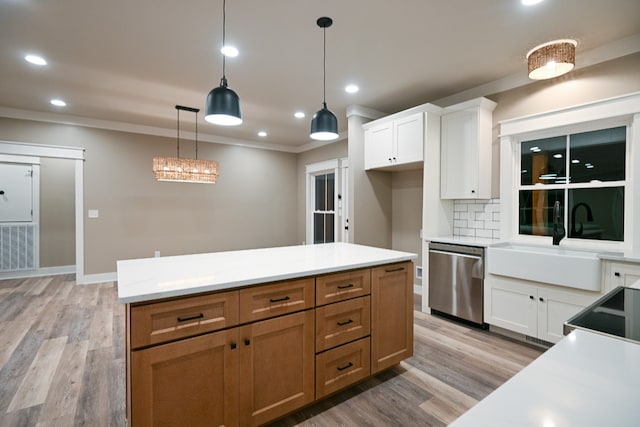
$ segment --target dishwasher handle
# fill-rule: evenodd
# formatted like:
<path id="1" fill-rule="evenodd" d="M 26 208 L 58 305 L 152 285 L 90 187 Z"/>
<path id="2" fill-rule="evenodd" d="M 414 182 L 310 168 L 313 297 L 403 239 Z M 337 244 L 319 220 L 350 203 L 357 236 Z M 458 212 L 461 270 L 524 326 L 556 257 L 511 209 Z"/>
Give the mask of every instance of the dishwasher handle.
<path id="1" fill-rule="evenodd" d="M 452 257 L 466 258 L 475 260 L 472 267 L 471 274 L 472 278 L 483 280 L 484 278 L 483 257 L 478 255 L 465 254 L 454 252 L 444 251 L 429 249 L 429 254 L 437 254 Z"/>

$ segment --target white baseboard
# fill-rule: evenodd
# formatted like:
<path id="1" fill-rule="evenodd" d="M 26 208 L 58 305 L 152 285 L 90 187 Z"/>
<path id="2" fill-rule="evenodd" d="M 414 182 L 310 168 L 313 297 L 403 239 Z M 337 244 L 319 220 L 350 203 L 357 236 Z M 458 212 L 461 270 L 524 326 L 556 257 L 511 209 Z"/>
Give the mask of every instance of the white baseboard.
<path id="1" fill-rule="evenodd" d="M 70 274 L 74 274 L 76 270 L 75 265 L 69 265 L 67 266 L 63 266 L 47 267 L 39 268 L 34 270 L 5 272 L 0 273 L 0 280 L 22 278 L 37 277 L 57 275 Z"/>
<path id="2" fill-rule="evenodd" d="M 117 274 L 115 271 L 110 273 L 89 274 L 81 277 L 76 277 L 76 283 L 84 285 L 89 284 L 95 284 L 99 283 L 117 281 Z"/>

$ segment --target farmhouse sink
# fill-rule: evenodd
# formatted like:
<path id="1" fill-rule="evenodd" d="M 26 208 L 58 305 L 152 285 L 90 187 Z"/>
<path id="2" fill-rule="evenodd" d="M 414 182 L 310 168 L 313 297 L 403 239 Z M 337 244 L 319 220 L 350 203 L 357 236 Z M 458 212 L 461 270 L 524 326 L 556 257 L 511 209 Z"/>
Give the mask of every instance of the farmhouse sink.
<path id="1" fill-rule="evenodd" d="M 491 274 L 511 277 L 591 291 L 598 291 L 602 290 L 601 267 L 601 261 L 597 252 L 577 249 L 568 249 L 556 246 L 541 246 L 513 243 L 501 243 L 487 247 L 487 271 Z"/>

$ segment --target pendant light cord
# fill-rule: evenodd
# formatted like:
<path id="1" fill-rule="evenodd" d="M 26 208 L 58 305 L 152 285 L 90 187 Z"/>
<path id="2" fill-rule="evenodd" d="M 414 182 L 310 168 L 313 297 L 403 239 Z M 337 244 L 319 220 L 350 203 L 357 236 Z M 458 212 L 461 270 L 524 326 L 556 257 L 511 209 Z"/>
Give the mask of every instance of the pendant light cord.
<path id="1" fill-rule="evenodd" d="M 326 108 L 326 27 L 324 27 L 323 30 L 323 104 Z"/>
<path id="2" fill-rule="evenodd" d="M 177 115 L 177 157 L 180 158 L 179 149 L 179 130 L 180 124 L 179 126 L 180 120 L 180 109 L 176 107 Z"/>
<path id="3" fill-rule="evenodd" d="M 196 110 L 195 115 L 195 134 L 196 132 L 195 139 L 196 137 L 195 146 L 195 157 L 196 161 L 198 158 L 198 114 Z"/>
<path id="4" fill-rule="evenodd" d="M 223 29 L 222 48 L 224 49 L 226 45 L 226 0 L 223 0 Z M 226 76 L 225 72 L 226 66 L 226 56 L 223 52 L 223 73 L 222 82 L 223 80 L 226 84 Z"/>

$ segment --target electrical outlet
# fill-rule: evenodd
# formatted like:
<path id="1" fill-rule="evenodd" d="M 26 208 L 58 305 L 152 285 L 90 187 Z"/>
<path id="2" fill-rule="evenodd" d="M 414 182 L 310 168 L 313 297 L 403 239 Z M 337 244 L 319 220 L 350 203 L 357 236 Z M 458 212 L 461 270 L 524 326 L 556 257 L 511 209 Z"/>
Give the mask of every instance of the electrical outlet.
<path id="1" fill-rule="evenodd" d="M 99 211 L 96 209 L 91 209 L 89 210 L 88 211 L 88 218 L 98 218 L 99 216 Z"/>
<path id="2" fill-rule="evenodd" d="M 154 253 L 154 257 L 160 257 L 160 251 L 158 250 L 157 249 Z"/>

